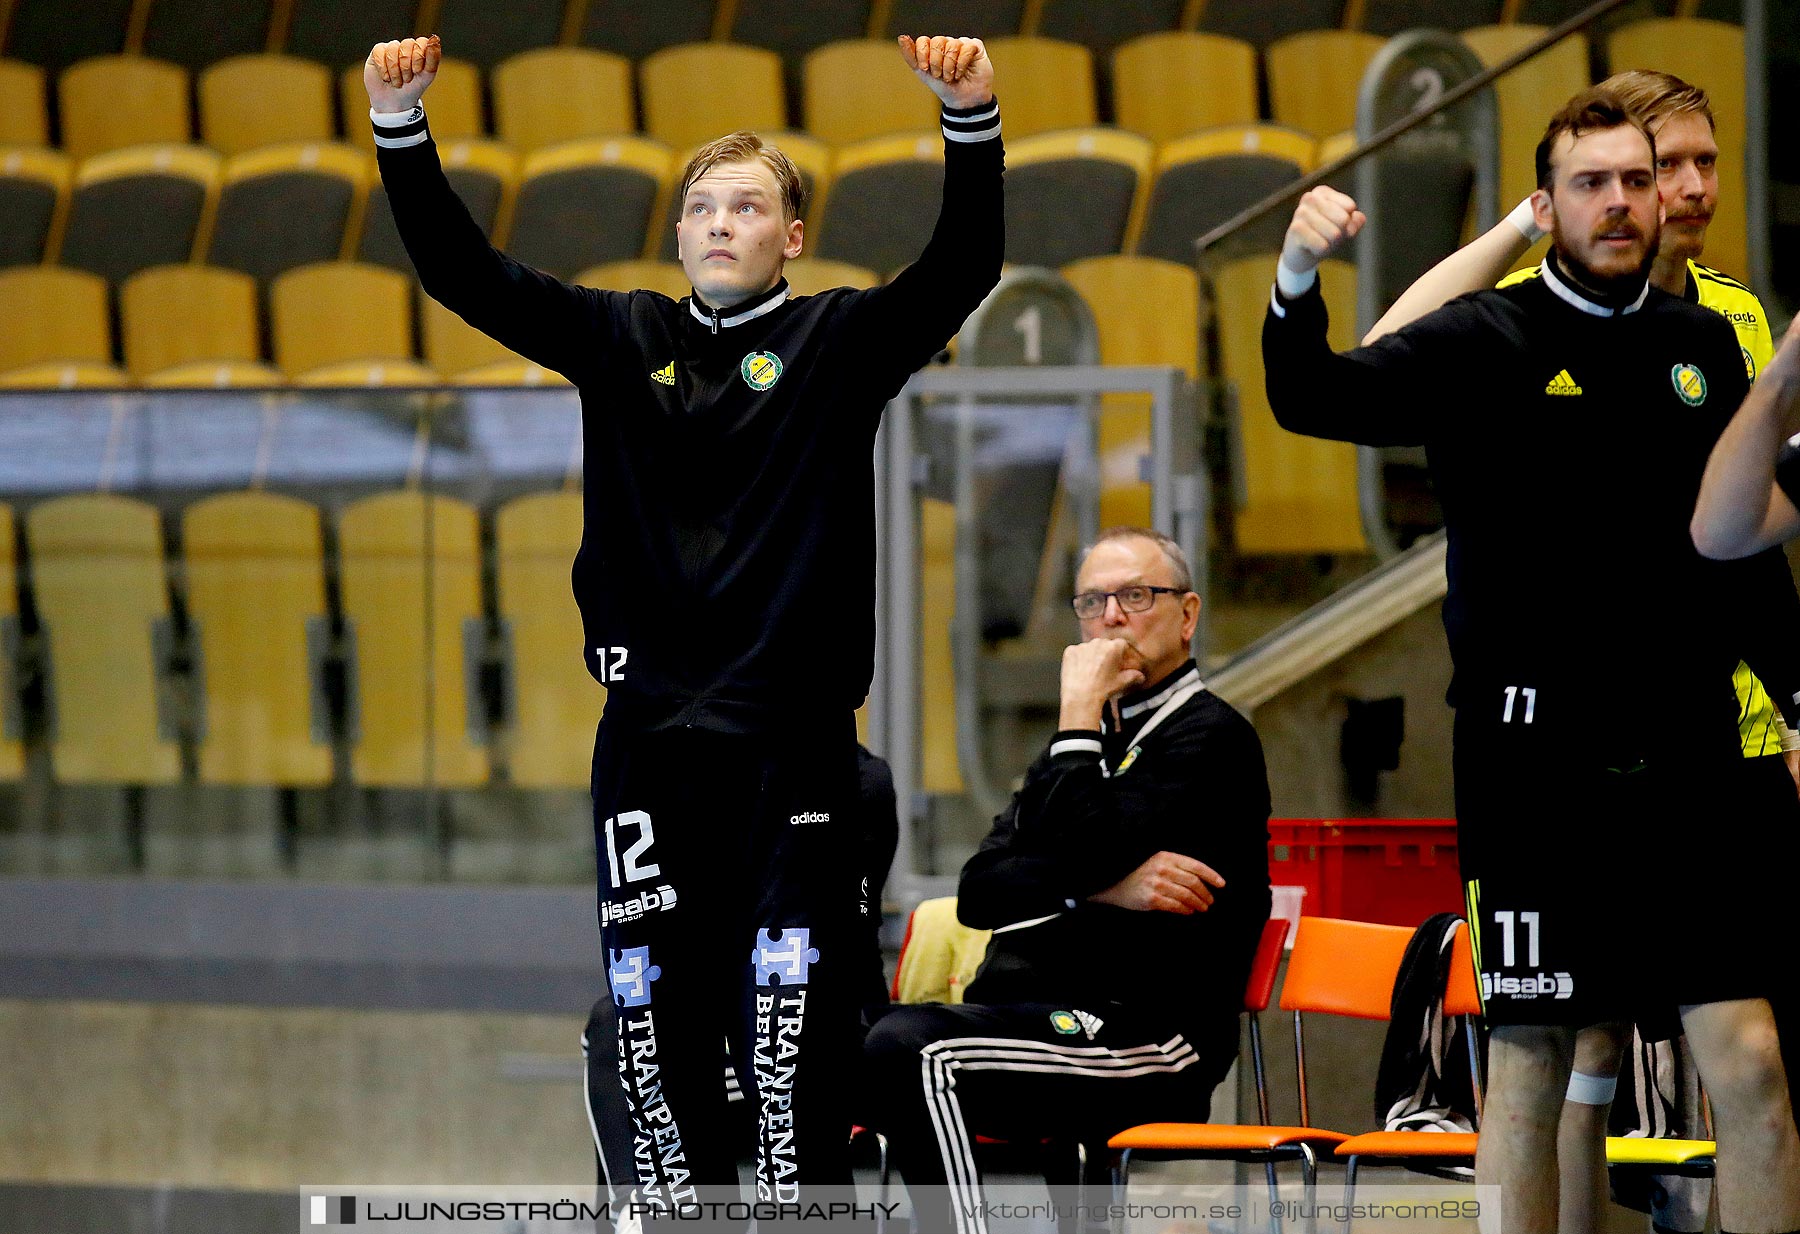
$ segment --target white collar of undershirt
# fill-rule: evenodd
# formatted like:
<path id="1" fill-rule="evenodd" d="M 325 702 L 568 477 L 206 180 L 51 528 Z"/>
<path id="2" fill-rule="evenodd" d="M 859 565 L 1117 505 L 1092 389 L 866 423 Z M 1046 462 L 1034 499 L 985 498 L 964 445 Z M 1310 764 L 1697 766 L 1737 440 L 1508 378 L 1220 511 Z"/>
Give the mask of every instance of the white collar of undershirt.
<path id="1" fill-rule="evenodd" d="M 1592 315 L 1604 317 L 1628 314 L 1639 310 L 1646 300 L 1649 288 L 1648 277 L 1636 298 L 1629 304 L 1616 308 L 1598 303 L 1581 294 L 1571 286 L 1557 273 L 1554 262 L 1547 258 L 1540 266 L 1540 273 L 1544 283 L 1555 295 L 1579 310 Z"/>
<path id="2" fill-rule="evenodd" d="M 1162 707 L 1177 693 L 1189 685 L 1205 686 L 1197 666 L 1191 666 L 1186 673 L 1177 674 L 1155 694 L 1120 708 L 1120 720 L 1128 720 L 1146 712 L 1154 711 Z"/>
<path id="3" fill-rule="evenodd" d="M 718 319 L 719 328 L 729 328 L 753 320 L 773 311 L 789 298 L 791 291 L 784 278 L 767 294 L 767 298 L 752 307 Z M 688 301 L 691 313 L 695 319 L 710 329 L 714 321 L 709 311 L 703 311 L 695 293 Z"/>

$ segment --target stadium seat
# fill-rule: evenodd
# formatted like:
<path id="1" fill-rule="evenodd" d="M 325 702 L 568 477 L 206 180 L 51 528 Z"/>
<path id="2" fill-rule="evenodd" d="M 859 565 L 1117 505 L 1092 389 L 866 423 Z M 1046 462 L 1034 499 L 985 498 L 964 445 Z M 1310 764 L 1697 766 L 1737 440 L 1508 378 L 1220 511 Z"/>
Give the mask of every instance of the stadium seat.
<path id="1" fill-rule="evenodd" d="M 1121 127 L 1140 133 L 1159 144 L 1211 127 L 1255 124 L 1259 118 L 1256 51 L 1246 42 L 1218 35 L 1189 32 L 1169 32 L 1139 37 L 1118 47 L 1113 54 L 1113 95 L 1116 120 Z"/>
<path id="2" fill-rule="evenodd" d="M 130 49 L 177 64 L 193 72 L 227 57 L 261 53 L 270 49 L 272 0 L 148 0 L 147 14 L 140 3 L 138 21 L 142 23 L 141 42 Z"/>
<path id="3" fill-rule="evenodd" d="M 1281 39 L 1298 33 L 1340 28 L 1346 5 L 1344 0 L 1284 0 L 1278 4 L 1209 2 L 1202 6 L 1196 27 L 1203 32 L 1219 34 L 1248 42 L 1260 51 Z"/>
<path id="4" fill-rule="evenodd" d="M 68 0 L 15 0 L 9 5 L 0 5 L 0 53 L 57 72 L 86 58 L 123 53 L 134 0 L 88 0 L 80 6 L 80 20 L 72 21 Z"/>
<path id="5" fill-rule="evenodd" d="M 334 143 L 300 143 L 262 148 L 226 160 L 215 220 L 204 250 L 207 263 L 241 270 L 264 282 L 295 266 L 346 256 L 347 242 L 355 240 L 352 225 L 360 215 L 372 171 L 372 160 L 352 147 Z"/>
<path id="6" fill-rule="evenodd" d="M 319 663 L 330 640 L 320 514 L 315 505 L 262 491 L 210 496 L 187 506 L 182 522 L 187 604 L 196 632 L 200 658 L 195 676 L 201 687 L 197 773 L 202 784 L 316 786 L 329 783 L 332 773 L 331 733 Z"/>
<path id="7" fill-rule="evenodd" d="M 650 221 L 672 167 L 669 149 L 655 142 L 623 137 L 567 143 L 526 156 L 515 208 L 503 246 L 516 259 L 565 279 L 589 265 L 638 257 L 645 251 Z"/>
<path id="8" fill-rule="evenodd" d="M 577 284 L 606 290 L 627 291 L 642 289 L 656 291 L 678 300 L 689 295 L 692 289 L 683 269 L 678 262 L 637 259 L 599 264 L 578 272 L 571 281 Z"/>
<path id="9" fill-rule="evenodd" d="M 54 498 L 34 505 L 26 516 L 26 537 L 31 557 L 33 595 L 48 647 L 52 725 L 50 755 L 54 777 L 62 783 L 169 784 L 180 779 L 179 748 L 161 700 L 161 667 L 168 662 L 169 607 L 160 516 L 153 505 L 113 494 L 84 494 Z"/>
<path id="10" fill-rule="evenodd" d="M 139 383 L 148 388 L 196 389 L 265 388 L 286 385 L 285 379 L 279 371 L 264 363 L 252 361 L 197 361 L 172 366 L 145 375 Z"/>
<path id="11" fill-rule="evenodd" d="M 1004 123 L 1008 141 L 1050 131 L 1094 126 L 1098 120 L 1092 52 L 1080 44 L 1039 37 L 1010 37 L 984 40 L 996 66 L 1006 65 Z"/>
<path id="12" fill-rule="evenodd" d="M 16 664 L 18 639 L 17 576 L 15 553 L 15 521 L 11 506 L 0 503 L 0 783 L 20 780 L 24 770 L 23 724 Z"/>
<path id="13" fill-rule="evenodd" d="M 1033 34 L 1078 43 L 1089 49 L 1104 78 L 1106 65 L 1118 69 L 1115 53 L 1119 46 L 1139 37 L 1180 30 L 1186 10 L 1191 6 L 1184 0 L 1115 0 L 1103 5 L 1087 0 L 1040 0 L 1038 20 Z"/>
<path id="14" fill-rule="evenodd" d="M 994 931 L 964 926 L 957 917 L 955 896 L 943 896 L 921 900 L 909 915 L 890 988 L 890 997 L 895 1004 L 914 1005 L 929 1003 L 962 1004 L 967 985 L 976 977 Z"/>
<path id="15" fill-rule="evenodd" d="M 784 274 L 790 285 L 791 293 L 796 296 L 810 296 L 841 287 L 864 289 L 877 285 L 880 280 L 874 271 L 849 263 L 821 258 L 804 256 L 786 264 Z"/>
<path id="16" fill-rule="evenodd" d="M 78 162 L 100 153 L 133 145 L 158 143 L 181 144 L 192 140 L 188 73 L 179 66 L 139 56 L 116 55 L 87 59 L 64 70 L 58 80 L 57 96 L 62 150 Z"/>
<path id="17" fill-rule="evenodd" d="M 151 266 L 185 262 L 193 257 L 206 208 L 216 199 L 220 176 L 220 158 L 201 146 L 139 146 L 98 155 L 82 163 L 76 175 L 59 261 L 64 265 L 89 270 L 115 284 Z"/>
<path id="18" fill-rule="evenodd" d="M 528 361 L 512 359 L 467 370 L 450 378 L 450 384 L 467 387 L 487 386 L 504 387 L 571 386 L 570 382 L 560 374 Z"/>
<path id="19" fill-rule="evenodd" d="M 1432 29 L 1456 32 L 1479 25 L 1496 23 L 1502 19 L 1502 11 L 1508 6 L 1504 0 L 1478 0 L 1474 3 L 1443 4 L 1432 0 L 1357 0 L 1352 4 L 1354 28 L 1386 38 L 1414 29 Z"/>
<path id="20" fill-rule="evenodd" d="M 582 540 L 582 496 L 576 491 L 531 494 L 506 502 L 494 517 L 497 610 L 510 654 L 513 676 L 513 724 L 504 737 L 511 783 L 526 789 L 587 788 L 592 770 L 594 732 L 607 694 L 580 666 L 584 627 L 569 585 L 569 569 Z"/>
<path id="21" fill-rule="evenodd" d="M 305 371 L 349 361 L 410 360 L 414 354 L 410 279 L 394 270 L 365 263 L 340 261 L 313 264 L 289 270 L 272 281 L 269 292 L 272 356 L 276 366 L 292 378 Z"/>
<path id="22" fill-rule="evenodd" d="M 459 139 L 477 139 L 485 137 L 480 70 L 466 60 L 444 56 L 431 87 L 428 102 L 430 131 L 441 148 Z M 359 62 L 343 70 L 338 79 L 338 90 L 346 141 L 372 155 L 375 151 L 373 128 L 369 120 L 369 100 L 363 78 L 364 64 Z"/>
<path id="23" fill-rule="evenodd" d="M 892 41 L 875 39 L 833 42 L 808 53 L 803 64 L 803 113 L 805 131 L 835 146 L 902 133 L 914 133 L 937 128 L 940 103 L 917 82 Z"/>
<path id="24" fill-rule="evenodd" d="M 200 72 L 196 81 L 202 142 L 228 156 L 279 143 L 335 140 L 331 72 L 322 65 L 289 56 L 262 54 L 232 57 L 215 63 Z"/>
<path id="25" fill-rule="evenodd" d="M 1108 365 L 1174 365 L 1193 379 L 1197 374 L 1199 343 L 1199 281 L 1193 267 L 1148 257 L 1100 256 L 1067 265 L 1060 273 L 1083 296 L 1098 326 L 1101 363 Z M 1098 444 L 1101 468 L 1100 525 L 1150 526 L 1151 496 L 1148 483 L 1142 479 L 1142 462 L 1150 453 L 1150 397 L 1144 393 L 1103 395 L 1098 425 Z"/>
<path id="26" fill-rule="evenodd" d="M 1020 32 L 1027 7 L 1025 0 L 888 0 L 872 13 L 871 24 L 885 20 L 884 27 L 873 32 L 878 36 L 933 34 L 942 31 L 980 32 L 984 40 Z"/>
<path id="27" fill-rule="evenodd" d="M 919 620 L 920 791 L 929 795 L 957 796 L 965 792 L 956 737 L 955 656 L 951 635 L 955 614 L 955 509 L 952 502 L 921 495 L 918 508 Z"/>
<path id="28" fill-rule="evenodd" d="M 119 388 L 130 384 L 126 374 L 110 364 L 94 361 L 42 362 L 0 372 L 0 389 L 30 390 Z"/>
<path id="29" fill-rule="evenodd" d="M 898 135 L 857 143 L 840 149 L 834 168 L 834 179 L 808 247 L 815 256 L 853 262 L 887 276 L 912 262 L 921 253 L 936 222 L 942 197 L 942 139 L 936 131 L 913 135 Z"/>
<path id="30" fill-rule="evenodd" d="M 829 187 L 829 172 L 832 161 L 832 149 L 814 136 L 794 131 L 760 133 L 766 143 L 777 147 L 793 161 L 800 174 L 805 193 L 801 217 L 810 227 L 818 215 L 819 205 Z M 671 162 L 671 181 L 660 223 L 650 239 L 653 256 L 664 261 L 678 261 L 678 247 L 675 230 L 683 203 L 679 198 L 679 178 L 699 147 L 678 154 Z"/>
<path id="31" fill-rule="evenodd" d="M 565 0 L 510 0 L 502 5 L 483 0 L 439 0 L 433 28 L 442 38 L 444 46 L 488 71 L 507 58 L 534 48 L 550 46 L 562 41 Z"/>
<path id="32" fill-rule="evenodd" d="M 523 362 L 523 358 L 464 322 L 461 318 L 418 289 L 417 295 L 422 349 L 425 361 L 433 369 L 454 379 L 466 371 L 509 362 Z"/>
<path id="33" fill-rule="evenodd" d="M 1319 554 L 1367 552 L 1359 511 L 1356 446 L 1300 436 L 1277 426 L 1267 403 L 1261 349 L 1261 328 L 1274 277 L 1275 259 L 1273 254 L 1230 262 L 1212 280 L 1218 348 L 1217 375 L 1231 388 L 1242 461 L 1240 490 L 1244 497 L 1235 519 L 1237 551 L 1244 554 Z M 1334 350 L 1347 350 L 1356 342 L 1356 270 L 1350 263 L 1333 260 L 1323 264 L 1321 282 L 1331 320 L 1329 339 Z"/>
<path id="34" fill-rule="evenodd" d="M 0 147 L 13 146 L 41 147 L 49 144 L 48 111 L 44 70 L 39 66 L 9 59 L 0 59 Z"/>
<path id="35" fill-rule="evenodd" d="M 1569 36 L 1493 83 L 1499 118 L 1500 209 L 1508 210 L 1536 189 L 1535 150 L 1546 123 L 1546 100 L 1569 98 L 1590 84 L 1589 44 L 1580 33 Z M 1492 25 L 1463 31 L 1460 36 L 1486 67 L 1492 67 L 1542 37 L 1549 27 L 1529 25 Z M 1536 265 L 1544 245 L 1539 245 L 1522 265 Z"/>
<path id="36" fill-rule="evenodd" d="M 1707 232 L 1704 259 L 1708 265 L 1740 278 L 1748 275 L 1748 212 L 1739 205 L 1747 201 L 1745 163 L 1747 121 L 1746 72 L 1743 30 L 1737 25 L 1699 18 L 1667 18 L 1634 22 L 1612 31 L 1605 47 L 1612 72 L 1648 67 L 1673 74 L 1708 91 L 1712 107 L 1718 148 L 1719 200 L 1724 203 Z"/>
<path id="37" fill-rule="evenodd" d="M 1311 167 L 1314 143 L 1308 136 L 1271 125 L 1213 129 L 1160 146 L 1144 222 L 1134 247 L 1135 253 L 1191 265 L 1196 258 L 1195 240 L 1248 206 L 1304 175 Z M 1292 211 L 1278 209 L 1217 246 L 1214 251 L 1223 256 L 1278 250 Z"/>
<path id="38" fill-rule="evenodd" d="M 1120 252 L 1127 241 L 1150 179 L 1154 150 L 1149 140 L 1132 133 L 1102 127 L 1046 133 L 1008 141 L 1005 202 L 1007 262 L 1018 264 L 1057 267 L 1082 258 Z M 1080 210 L 1069 208 L 1079 201 Z"/>
<path id="39" fill-rule="evenodd" d="M 630 63 L 619 55 L 581 48 L 542 48 L 509 58 L 494 69 L 491 76 L 496 135 L 525 153 L 570 140 L 632 134 L 635 130 Z"/>
<path id="40" fill-rule="evenodd" d="M 779 55 L 761 48 L 722 43 L 697 43 L 666 48 L 647 57 L 638 67 L 644 133 L 679 149 L 696 146 L 733 130 L 780 130 L 787 127 L 787 110 Z"/>
<path id="41" fill-rule="evenodd" d="M 57 267 L 23 266 L 0 270 L 0 373 L 37 363 L 89 361 L 108 364 L 112 357 L 106 284 L 102 278 L 85 272 Z"/>
<path id="42" fill-rule="evenodd" d="M 659 0 L 653 8 L 635 0 L 586 0 L 575 42 L 580 45 L 615 54 L 635 63 L 657 51 L 675 45 L 704 41 L 714 34 L 716 0 Z"/>
<path id="43" fill-rule="evenodd" d="M 13 147 L 0 149 L 0 267 L 33 264 L 53 258 L 60 245 L 60 234 L 66 214 L 71 172 L 71 162 L 60 153 L 49 150 Z"/>
<path id="44" fill-rule="evenodd" d="M 284 0 L 290 12 L 283 49 L 287 54 L 334 66 L 362 66 L 375 43 L 398 37 L 397 32 L 410 32 L 423 26 L 416 20 L 420 6 L 416 0 Z M 366 116 L 366 96 L 357 113 Z"/>
<path id="45" fill-rule="evenodd" d="M 361 785 L 420 788 L 429 783 L 448 788 L 477 786 L 489 778 L 488 751 L 469 723 L 479 665 L 470 658 L 486 639 L 481 607 L 481 553 L 476 511 L 462 501 L 411 490 L 379 494 L 347 504 L 338 517 L 341 611 L 352 642 L 355 683 L 351 709 L 352 778 Z"/>
<path id="46" fill-rule="evenodd" d="M 128 371 L 136 379 L 147 380 L 151 374 L 190 364 L 254 363 L 259 359 L 260 333 L 255 280 L 242 272 L 194 264 L 176 264 L 145 269 L 126 280 L 119 288 L 122 351 Z"/>
<path id="47" fill-rule="evenodd" d="M 496 237 L 518 187 L 518 157 L 510 147 L 496 142 L 472 138 L 440 143 L 440 161 L 447 180 L 479 227 L 492 238 Z M 383 265 L 410 275 L 415 270 L 410 257 L 406 252 L 393 217 L 385 186 L 376 178 L 371 180 L 356 253 L 358 260 Z"/>
<path id="48" fill-rule="evenodd" d="M 328 364 L 300 373 L 292 379 L 292 385 L 311 388 L 370 388 L 393 387 L 401 388 L 434 387 L 442 384 L 442 376 L 423 364 L 407 360 L 386 360 L 364 361 L 358 360 Z"/>
<path id="49" fill-rule="evenodd" d="M 804 94 L 804 61 L 811 52 L 831 42 L 862 39 L 868 33 L 870 0 L 737 0 L 730 8 L 730 26 L 724 36 L 735 42 L 768 49 L 780 54 L 784 67 L 784 78 L 789 98 L 798 101 Z"/>
<path id="50" fill-rule="evenodd" d="M 1265 52 L 1273 123 L 1298 129 L 1318 139 L 1355 126 L 1358 89 L 1365 69 L 1386 40 L 1375 35 L 1346 30 L 1316 30 L 1288 36 L 1270 45 Z"/>

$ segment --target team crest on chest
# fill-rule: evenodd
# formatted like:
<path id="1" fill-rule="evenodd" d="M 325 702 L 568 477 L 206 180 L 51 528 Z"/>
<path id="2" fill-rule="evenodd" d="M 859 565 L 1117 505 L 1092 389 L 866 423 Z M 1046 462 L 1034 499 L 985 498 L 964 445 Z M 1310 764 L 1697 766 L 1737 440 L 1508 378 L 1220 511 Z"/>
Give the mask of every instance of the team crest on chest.
<path id="1" fill-rule="evenodd" d="M 774 353 L 766 351 L 756 351 L 745 355 L 740 366 L 740 372 L 745 382 L 754 390 L 765 391 L 777 383 L 783 372 L 782 361 Z"/>
<path id="2" fill-rule="evenodd" d="M 1683 402 L 1690 406 L 1698 406 L 1705 401 L 1707 394 L 1707 385 L 1701 370 L 1695 365 L 1685 363 L 1674 366 L 1671 372 L 1671 378 L 1674 389 Z"/>
<path id="3" fill-rule="evenodd" d="M 1752 383 L 1756 380 L 1757 371 L 1755 362 L 1749 348 L 1739 347 L 1745 364 L 1747 376 Z"/>

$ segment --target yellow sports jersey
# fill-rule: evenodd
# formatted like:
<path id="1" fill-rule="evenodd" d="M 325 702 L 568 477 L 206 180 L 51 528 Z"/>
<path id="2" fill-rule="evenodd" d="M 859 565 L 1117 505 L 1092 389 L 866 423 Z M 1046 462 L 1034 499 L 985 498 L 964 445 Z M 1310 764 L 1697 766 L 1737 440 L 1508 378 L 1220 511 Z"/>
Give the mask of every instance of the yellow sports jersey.
<path id="1" fill-rule="evenodd" d="M 1723 315 L 1734 326 L 1748 375 L 1753 382 L 1774 354 L 1772 334 L 1764 308 L 1753 292 L 1732 277 L 1689 260 L 1686 297 Z M 1741 660 L 1732 678 L 1739 704 L 1739 729 L 1744 757 L 1756 757 L 1782 753 L 1782 727 L 1777 722 L 1777 711 L 1765 687 Z M 1539 275 L 1536 267 L 1507 275 L 1497 286 L 1505 287 Z"/>

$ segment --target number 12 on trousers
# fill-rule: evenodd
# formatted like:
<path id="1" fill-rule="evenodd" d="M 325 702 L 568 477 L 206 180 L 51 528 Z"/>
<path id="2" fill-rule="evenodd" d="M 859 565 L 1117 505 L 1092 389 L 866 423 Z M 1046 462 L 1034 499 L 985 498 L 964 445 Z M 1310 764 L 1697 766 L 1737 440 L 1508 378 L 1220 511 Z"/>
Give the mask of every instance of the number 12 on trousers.
<path id="1" fill-rule="evenodd" d="M 660 865 L 653 862 L 640 863 L 639 859 L 653 844 L 653 827 L 650 814 L 643 811 L 626 811 L 605 820 L 603 827 L 611 887 L 617 888 L 629 883 L 660 876 Z M 638 838 L 627 847 L 621 856 L 618 850 L 617 831 L 626 827 L 636 827 L 640 833 Z"/>
<path id="2" fill-rule="evenodd" d="M 628 658 L 628 648 L 621 646 L 593 648 L 598 666 L 598 677 L 602 684 L 608 684 L 624 679 L 624 668 Z"/>
<path id="3" fill-rule="evenodd" d="M 1522 696 L 1523 704 L 1522 722 L 1529 725 L 1533 722 L 1537 692 L 1535 688 L 1508 686 L 1505 690 L 1505 702 L 1503 712 L 1503 723 L 1513 722 L 1515 714 L 1515 705 Z"/>

